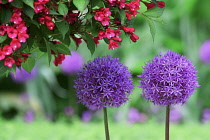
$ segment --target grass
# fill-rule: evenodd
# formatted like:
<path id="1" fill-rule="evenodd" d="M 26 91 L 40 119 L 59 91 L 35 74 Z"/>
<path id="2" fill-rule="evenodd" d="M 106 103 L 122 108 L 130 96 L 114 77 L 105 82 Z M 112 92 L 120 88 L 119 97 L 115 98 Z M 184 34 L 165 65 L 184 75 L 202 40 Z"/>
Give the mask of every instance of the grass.
<path id="1" fill-rule="evenodd" d="M 0 139 L 3 140 L 105 140 L 103 122 L 88 123 L 84 123 L 77 121 L 71 124 L 63 122 L 54 123 L 50 122 L 42 121 L 38 121 L 30 123 L 25 123 L 21 121 L 2 121 L 1 119 L 0 126 Z M 164 124 L 153 123 L 137 124 L 132 125 L 128 124 L 110 123 L 110 134 L 111 140 L 164 140 Z M 178 125 L 170 125 L 170 140 L 208 140 L 210 136 L 209 132 L 210 128 L 210 124 L 189 124 L 187 125 L 182 124 Z"/>

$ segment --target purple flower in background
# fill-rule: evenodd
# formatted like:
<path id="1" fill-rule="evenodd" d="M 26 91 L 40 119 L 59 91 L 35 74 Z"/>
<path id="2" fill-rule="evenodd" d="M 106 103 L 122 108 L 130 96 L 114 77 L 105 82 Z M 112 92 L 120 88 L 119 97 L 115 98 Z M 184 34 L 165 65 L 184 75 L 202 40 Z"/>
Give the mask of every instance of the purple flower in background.
<path id="1" fill-rule="evenodd" d="M 25 93 L 21 93 L 20 96 L 21 101 L 26 102 L 30 101 L 29 100 L 29 95 L 28 94 L 24 92 Z"/>
<path id="2" fill-rule="evenodd" d="M 74 74 L 78 72 L 83 66 L 84 62 L 83 58 L 79 53 L 75 51 L 71 51 L 71 55 L 65 55 L 65 59 L 60 66 L 61 69 L 63 73 L 67 75 L 70 74 Z"/>
<path id="3" fill-rule="evenodd" d="M 182 115 L 180 111 L 174 108 L 175 109 L 171 109 L 170 114 L 170 120 L 171 122 L 177 124 L 178 122 L 179 124 L 182 118 Z"/>
<path id="4" fill-rule="evenodd" d="M 207 108 L 203 110 L 202 122 L 205 123 L 206 123 L 210 122 L 210 108 Z"/>
<path id="5" fill-rule="evenodd" d="M 149 101 L 152 102 L 157 105 L 162 105 L 166 106 L 174 104 L 180 104 L 178 103 L 184 104 L 190 96 L 194 93 L 194 89 L 199 86 L 197 80 L 197 71 L 195 67 L 191 62 L 190 60 L 186 59 L 186 57 L 168 50 L 165 55 L 160 54 L 160 56 L 156 56 L 153 60 L 147 63 L 145 67 L 143 67 L 144 71 L 142 75 L 137 76 L 141 78 L 139 87 L 142 88 L 143 92 L 143 97 Z"/>
<path id="6" fill-rule="evenodd" d="M 26 122 L 30 122 L 34 121 L 35 117 L 35 115 L 33 111 L 29 110 L 30 111 L 27 111 L 24 117 L 24 121 Z"/>
<path id="7" fill-rule="evenodd" d="M 206 40 L 201 46 L 199 52 L 200 60 L 205 63 L 208 64 L 210 64 L 210 40 Z"/>
<path id="8" fill-rule="evenodd" d="M 89 111 L 84 111 L 82 114 L 82 121 L 85 122 L 89 122 L 92 118 L 92 113 Z"/>
<path id="9" fill-rule="evenodd" d="M 101 109 L 104 107 L 118 107 L 127 101 L 130 94 L 133 88 L 133 82 L 131 78 L 131 74 L 127 67 L 122 65 L 119 61 L 119 58 L 112 58 L 111 56 L 107 56 L 105 57 L 101 57 L 95 58 L 95 59 L 84 66 L 83 70 L 78 73 L 78 77 L 75 81 L 75 85 L 74 88 L 76 88 L 77 94 L 78 99 L 79 97 L 79 102 L 87 106 L 89 109 L 94 110 Z"/>
<path id="10" fill-rule="evenodd" d="M 70 116 L 74 114 L 74 108 L 70 106 L 66 106 L 64 109 L 64 112 L 66 116 Z"/>
<path id="11" fill-rule="evenodd" d="M 141 113 L 135 108 L 130 108 L 128 112 L 128 122 L 132 124 L 133 123 L 141 122 L 145 122 L 147 120 L 147 116 L 145 114 Z"/>
<path id="12" fill-rule="evenodd" d="M 22 83 L 26 82 L 35 78 L 37 73 L 37 68 L 36 67 L 32 69 L 32 71 L 30 73 L 25 70 L 21 67 L 22 68 L 17 68 L 16 66 L 16 74 L 15 74 L 11 72 L 11 76 L 14 81 L 18 83 Z"/>

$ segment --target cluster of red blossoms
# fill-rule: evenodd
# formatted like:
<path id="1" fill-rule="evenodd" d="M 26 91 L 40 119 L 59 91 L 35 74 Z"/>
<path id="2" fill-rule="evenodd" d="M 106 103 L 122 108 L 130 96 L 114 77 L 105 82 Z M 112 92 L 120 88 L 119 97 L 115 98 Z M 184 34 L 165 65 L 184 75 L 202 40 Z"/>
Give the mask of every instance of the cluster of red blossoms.
<path id="1" fill-rule="evenodd" d="M 11 18 L 10 19 L 10 23 L 11 21 L 12 25 L 8 25 L 3 23 L 4 24 L 0 25 L 0 35 L 5 35 L 6 33 L 8 37 L 11 40 L 9 44 L 2 47 L 0 47 L 0 60 L 4 60 L 4 65 L 10 67 L 15 63 L 18 66 L 20 66 L 23 61 L 27 61 L 25 60 L 27 59 L 29 54 L 27 54 L 20 52 L 14 52 L 17 50 L 21 47 L 21 43 L 27 42 L 26 41 L 26 39 L 30 37 L 29 36 L 27 33 L 27 28 L 24 21 L 23 22 L 22 16 L 21 18 L 22 13 L 21 9 L 15 8 L 13 8 L 13 13 Z"/>
<path id="2" fill-rule="evenodd" d="M 112 19 L 110 18 L 112 14 L 112 13 L 110 10 L 110 8 L 99 8 L 98 10 L 97 8 L 94 17 L 94 19 L 101 22 L 102 26 L 104 26 L 103 29 L 100 30 L 97 37 L 94 38 L 95 43 L 98 44 L 99 44 L 99 40 L 103 40 L 101 39 L 106 38 L 109 40 L 109 46 L 108 48 L 113 50 L 117 47 L 119 47 L 119 42 L 122 42 L 122 39 L 118 36 L 123 33 L 119 30 L 123 30 L 125 33 L 129 33 L 130 35 L 130 39 L 134 42 L 135 42 L 139 39 L 138 35 L 134 34 L 135 30 L 134 28 L 129 27 L 121 25 L 121 23 L 118 18 Z M 126 14 L 127 20 L 131 20 L 133 15 L 133 17 L 137 17 L 136 16 L 138 12 L 136 11 L 139 10 L 140 6 L 140 0 L 136 0 L 128 2 L 125 1 L 127 0 L 107 0 L 109 6 L 116 7 L 116 6 L 120 8 L 118 9 L 124 9 Z"/>
<path id="3" fill-rule="evenodd" d="M 45 24 L 49 30 L 53 30 L 55 25 L 53 21 L 52 23 L 52 18 L 53 17 L 49 16 L 50 12 L 50 9 L 46 7 L 46 5 L 49 1 L 50 3 L 50 0 L 38 0 L 38 2 L 34 2 L 34 12 L 41 15 L 42 16 L 38 17 L 38 20 L 40 24 Z"/>
<path id="4" fill-rule="evenodd" d="M 123 32 L 129 35 L 131 41 L 135 42 L 140 38 L 134 33 L 135 29 L 128 26 L 127 22 L 122 22 L 120 18 L 116 18 L 116 14 L 114 11 L 115 8 L 119 9 L 125 13 L 126 20 L 131 20 L 136 17 L 140 8 L 140 0 L 105 0 L 106 5 L 107 7 L 95 9 L 89 9 L 93 15 L 94 20 L 101 25 L 98 29 L 98 33 L 97 36 L 93 36 L 90 31 L 88 34 L 91 35 L 96 45 L 100 43 L 99 40 L 103 39 L 109 44 L 107 48 L 114 50 L 117 46 L 118 48 L 121 41 L 122 43 L 122 38 L 119 37 Z M 14 64 L 17 66 L 21 66 L 21 63 L 26 61 L 30 53 L 27 52 L 23 53 L 20 49 L 29 37 L 29 33 L 26 22 L 24 13 L 21 8 L 16 8 L 13 6 L 9 6 L 6 0 L 0 0 L 1 7 L 2 3 L 6 3 L 6 5 L 13 12 L 9 23 L 4 23 L 0 24 L 0 35 L 6 37 L 5 41 L 7 44 L 3 44 L 0 48 L 0 61 L 3 61 L 5 66 L 10 67 Z M 55 22 L 61 22 L 64 20 L 68 22 L 71 27 L 70 33 L 70 37 L 74 40 L 77 46 L 81 43 L 83 38 L 78 37 L 80 36 L 83 37 L 83 33 L 88 32 L 84 29 L 80 30 L 79 25 L 85 27 L 84 24 L 89 22 L 79 21 L 83 19 L 82 16 L 85 16 L 84 13 L 80 13 L 80 11 L 73 9 L 68 9 L 67 14 L 63 16 L 63 20 L 55 21 L 60 18 L 56 17 L 62 15 L 56 15 L 50 14 L 50 10 L 54 10 L 59 13 L 58 7 L 60 3 L 53 2 L 49 0 L 37 0 L 33 3 L 34 7 L 34 11 L 35 15 L 33 21 L 36 18 L 39 23 L 46 26 L 49 30 L 57 31 L 54 30 L 55 26 Z M 55 57 L 54 63 L 56 66 L 62 63 L 65 58 L 65 55 L 58 52 L 53 52 L 53 50 L 51 54 Z M 156 6 L 154 3 L 150 3 L 142 1 L 147 7 L 148 10 Z M 162 8 L 165 7 L 165 3 L 162 1 L 157 1 L 158 7 Z M 54 44 L 61 42 L 59 41 L 48 41 Z M 15 0 L 8 0 L 9 4 Z"/>

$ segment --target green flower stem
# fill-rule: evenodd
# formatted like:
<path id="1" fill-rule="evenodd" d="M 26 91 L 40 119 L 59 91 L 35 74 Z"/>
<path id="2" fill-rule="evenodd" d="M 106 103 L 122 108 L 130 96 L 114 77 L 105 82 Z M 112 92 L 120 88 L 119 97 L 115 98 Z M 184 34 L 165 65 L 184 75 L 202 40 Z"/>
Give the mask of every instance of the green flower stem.
<path id="1" fill-rule="evenodd" d="M 166 116 L 165 129 L 165 140 L 169 140 L 169 125 L 170 111 L 170 106 L 168 106 L 170 105 L 166 106 Z"/>
<path id="2" fill-rule="evenodd" d="M 108 124 L 108 120 L 107 111 L 106 107 L 103 108 L 104 114 L 104 122 L 105 130 L 106 140 L 110 140 L 109 131 Z"/>

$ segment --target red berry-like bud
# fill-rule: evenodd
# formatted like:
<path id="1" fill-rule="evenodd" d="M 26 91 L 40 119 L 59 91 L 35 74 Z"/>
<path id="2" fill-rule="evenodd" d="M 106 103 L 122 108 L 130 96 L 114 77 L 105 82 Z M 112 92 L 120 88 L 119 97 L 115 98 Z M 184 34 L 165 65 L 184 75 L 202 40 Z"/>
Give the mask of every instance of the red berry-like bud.
<path id="1" fill-rule="evenodd" d="M 15 62 L 16 61 L 12 58 L 9 57 L 5 58 L 4 63 L 4 65 L 8 67 L 12 67 L 12 66 Z"/>
<path id="2" fill-rule="evenodd" d="M 47 20 L 46 25 L 49 30 L 53 30 L 55 25 L 53 22 L 49 21 L 48 22 Z"/>
<path id="3" fill-rule="evenodd" d="M 135 34 L 131 34 L 130 39 L 134 42 L 135 42 L 139 39 L 138 35 Z"/>

